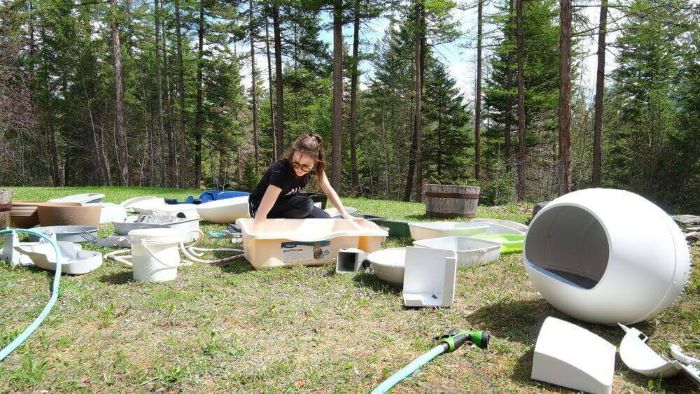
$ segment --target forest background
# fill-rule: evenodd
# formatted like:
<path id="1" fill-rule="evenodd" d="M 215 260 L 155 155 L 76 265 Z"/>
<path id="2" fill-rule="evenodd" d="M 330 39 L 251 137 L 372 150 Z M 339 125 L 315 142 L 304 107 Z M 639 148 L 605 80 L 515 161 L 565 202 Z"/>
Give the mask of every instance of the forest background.
<path id="1" fill-rule="evenodd" d="M 597 186 L 620 188 L 640 193 L 668 210 L 700 213 L 700 4 L 676 0 L 558 1 L 535 0 L 0 0 L 0 185 L 125 185 L 251 189 L 269 164 L 302 132 L 319 133 L 327 141 L 330 182 L 343 194 L 385 199 L 420 200 L 424 183 L 481 185 L 481 204 L 546 200 L 571 190 Z M 463 91 L 443 53 L 459 46 L 468 54 L 474 88 Z M 582 66 L 586 58 L 597 52 L 596 74 Z M 378 23 L 387 27 L 379 34 L 370 27 Z"/>

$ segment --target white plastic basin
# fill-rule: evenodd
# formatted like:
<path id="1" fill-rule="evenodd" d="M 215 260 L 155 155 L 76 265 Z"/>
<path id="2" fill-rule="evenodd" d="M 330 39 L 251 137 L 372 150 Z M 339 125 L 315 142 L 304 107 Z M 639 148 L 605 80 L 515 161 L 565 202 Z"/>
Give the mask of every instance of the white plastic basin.
<path id="1" fill-rule="evenodd" d="M 444 222 L 417 222 L 409 223 L 409 225 L 411 236 L 414 240 L 420 240 L 432 238 L 436 238 L 450 236 L 467 236 L 488 231 L 489 225 L 484 223 L 458 222 L 452 222 L 446 221 Z"/>
<path id="2" fill-rule="evenodd" d="M 458 266 L 465 267 L 475 265 L 481 265 L 496 260 L 500 257 L 500 252 L 501 246 L 499 243 L 472 238 L 464 236 L 451 236 L 445 237 L 428 239 L 412 242 L 416 246 L 425 247 L 434 249 L 450 251 L 456 253 Z"/>
<path id="3" fill-rule="evenodd" d="M 253 228 L 254 219 L 240 219 L 236 221 L 241 229 L 245 258 L 256 268 L 265 268 L 296 265 L 317 265 L 335 263 L 339 250 L 343 249 L 354 248 L 367 252 L 375 252 L 388 235 L 387 231 L 380 229 L 376 224 L 369 222 L 359 225 L 354 222 L 343 219 L 266 219 L 260 228 Z"/>
<path id="4" fill-rule="evenodd" d="M 248 196 L 241 197 L 238 197 L 213 201 L 201 204 L 197 206 L 197 211 L 203 220 L 213 223 L 225 224 L 234 223 L 237 219 L 250 217 L 248 203 Z"/>
<path id="5" fill-rule="evenodd" d="M 399 248 L 390 248 L 377 251 L 369 254 L 367 257 L 375 274 L 381 279 L 391 283 L 400 285 L 403 284 L 406 255 L 406 247 L 401 247 Z"/>

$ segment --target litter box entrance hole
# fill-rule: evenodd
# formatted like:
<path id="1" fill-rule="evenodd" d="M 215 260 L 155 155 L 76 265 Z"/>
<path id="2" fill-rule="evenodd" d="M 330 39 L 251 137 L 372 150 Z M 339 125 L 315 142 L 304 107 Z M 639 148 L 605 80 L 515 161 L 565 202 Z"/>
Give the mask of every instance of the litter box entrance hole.
<path id="1" fill-rule="evenodd" d="M 546 211 L 531 224 L 527 235 L 525 250 L 527 260 L 532 264 L 537 266 L 586 289 L 590 289 L 596 286 L 607 268 L 609 253 L 609 243 L 604 229 L 599 221 L 590 213 L 584 209 L 573 206 L 558 206 Z"/>
<path id="2" fill-rule="evenodd" d="M 342 252 L 338 254 L 337 271 L 342 272 L 355 272 L 355 268 L 356 254 L 349 252 Z"/>

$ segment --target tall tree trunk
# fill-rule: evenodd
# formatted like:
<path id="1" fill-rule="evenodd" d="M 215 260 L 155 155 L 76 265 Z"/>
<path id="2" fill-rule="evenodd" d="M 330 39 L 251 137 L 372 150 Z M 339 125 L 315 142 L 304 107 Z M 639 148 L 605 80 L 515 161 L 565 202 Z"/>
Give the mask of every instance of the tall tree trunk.
<path id="1" fill-rule="evenodd" d="M 164 67 L 166 102 L 168 126 L 167 130 L 169 154 L 168 155 L 169 163 L 167 171 L 170 187 L 176 188 L 179 183 L 179 177 L 177 157 L 178 148 L 177 147 L 177 129 L 178 121 L 173 121 L 176 117 L 174 111 L 174 104 L 173 95 L 174 87 L 170 77 L 171 75 L 170 65 L 173 59 L 168 59 L 166 26 L 163 21 L 162 31 L 163 35 L 162 39 L 163 45 L 162 51 L 163 53 L 163 61 Z"/>
<path id="2" fill-rule="evenodd" d="M 271 61 L 271 57 L 269 33 L 269 26 L 267 10 L 269 10 L 266 6 L 265 23 L 265 35 L 268 76 L 268 87 L 270 107 L 270 117 L 272 149 L 272 161 L 274 161 L 278 158 L 278 154 L 275 135 L 276 135 L 274 100 L 273 97 L 273 83 Z"/>
<path id="3" fill-rule="evenodd" d="M 203 53 L 204 31 L 204 0 L 200 0 L 198 30 L 198 51 L 197 74 L 197 95 L 195 129 L 195 187 L 199 187 L 202 180 L 202 139 L 203 117 Z"/>
<path id="4" fill-rule="evenodd" d="M 175 17 L 177 56 L 178 88 L 179 110 L 178 123 L 179 155 L 180 162 L 179 175 L 179 182 L 178 187 L 185 187 L 187 184 L 187 168 L 186 119 L 185 91 L 184 76 L 184 70 L 182 52 L 182 43 L 181 20 L 179 0 L 174 0 L 175 10 Z"/>
<path id="5" fill-rule="evenodd" d="M 116 135 L 118 151 L 118 164 L 120 168 L 119 177 L 119 184 L 122 186 L 129 186 L 128 150 L 126 126 L 124 105 L 121 54 L 121 48 L 119 34 L 119 27 L 116 0 L 109 0 L 111 15 L 111 33 L 115 75 L 115 100 L 116 122 Z"/>
<path id="6" fill-rule="evenodd" d="M 338 193 L 341 193 L 342 160 L 341 156 L 342 132 L 343 100 L 343 78 L 342 73 L 343 63 L 342 12 L 342 0 L 335 0 L 333 12 L 333 101 L 332 128 L 332 169 L 331 184 Z"/>
<path id="7" fill-rule="evenodd" d="M 518 201 L 523 201 L 525 197 L 525 161 L 526 157 L 525 134 L 525 101 L 524 68 L 524 57 L 523 16 L 523 0 L 516 0 L 517 50 L 517 59 L 518 97 L 518 138 L 519 144 L 518 167 L 518 180 L 517 195 Z"/>
<path id="8" fill-rule="evenodd" d="M 273 23 L 274 37 L 275 59 L 275 65 L 276 73 L 275 77 L 276 93 L 276 120 L 275 124 L 276 128 L 275 137 L 276 150 L 278 155 L 281 155 L 284 150 L 284 108 L 283 85 L 282 62 L 281 36 L 279 14 L 279 5 L 276 1 L 273 5 Z"/>
<path id="9" fill-rule="evenodd" d="M 49 73 L 47 69 L 49 61 L 46 48 L 41 48 L 41 56 L 43 64 L 43 70 L 40 66 L 39 70 L 42 74 L 43 86 L 42 100 L 43 102 L 41 114 L 42 120 L 41 124 L 45 130 L 46 136 L 46 141 L 48 145 L 49 163 L 49 168 L 53 186 L 60 186 L 61 181 L 61 177 L 58 165 L 58 152 L 55 132 L 53 107 L 52 103 L 51 82 Z M 42 43 L 46 43 L 46 34 L 44 26 L 42 22 L 40 29 L 40 35 Z"/>
<path id="10" fill-rule="evenodd" d="M 165 134 L 163 122 L 163 97 L 162 80 L 163 78 L 160 65 L 161 60 L 160 51 L 160 30 L 161 26 L 160 21 L 160 8 L 158 0 L 154 0 L 155 41 L 155 62 L 157 85 L 157 96 L 156 100 L 157 104 L 157 111 L 156 122 L 157 132 L 160 137 L 159 139 L 161 142 Z M 163 160 L 160 160 L 160 179 L 159 184 L 164 181 L 165 170 L 163 164 Z M 161 153 L 160 158 L 164 157 Z"/>
<path id="11" fill-rule="evenodd" d="M 506 103 L 507 113 L 505 118 L 504 137 L 504 160 L 507 168 L 510 169 L 511 145 L 512 110 L 513 102 L 513 97 L 511 93 L 510 94 L 513 82 L 513 74 L 511 65 L 513 60 L 512 51 L 509 51 L 508 58 L 508 65 L 506 71 L 506 84 L 508 91 L 506 98 Z M 513 29 L 515 25 L 515 19 L 512 15 L 514 10 L 513 4 L 514 0 L 509 0 L 509 6 L 510 24 L 509 29 Z"/>
<path id="12" fill-rule="evenodd" d="M 422 97 L 424 81 L 425 59 L 425 38 L 426 34 L 425 23 L 425 8 L 422 1 L 416 1 L 414 7 L 416 24 L 415 59 L 415 93 L 414 120 L 413 124 L 414 130 L 412 152 L 414 147 L 415 167 L 416 201 L 421 201 L 423 177 L 423 169 L 422 144 L 423 136 L 422 125 L 423 121 L 422 116 Z M 410 200 L 411 194 L 411 182 L 407 182 L 407 184 L 404 196 L 406 201 Z M 414 176 L 409 159 L 409 174 L 407 181 Z"/>
<path id="13" fill-rule="evenodd" d="M 357 158 L 357 105 L 358 107 L 357 99 L 359 52 L 360 12 L 361 14 L 361 0 L 355 0 L 353 31 L 353 49 L 351 69 L 351 85 L 350 108 L 350 121 L 351 167 L 352 191 L 355 196 L 360 195 L 361 191 L 359 183 L 359 178 Z"/>
<path id="14" fill-rule="evenodd" d="M 482 56 L 482 12 L 483 4 L 482 0 L 478 0 L 477 25 L 477 59 L 476 82 L 475 105 L 475 127 L 474 131 L 475 139 L 475 155 L 474 176 L 476 180 L 480 180 L 480 158 L 481 154 L 480 137 L 481 109 Z"/>
<path id="15" fill-rule="evenodd" d="M 251 65 L 251 83 L 252 105 L 252 114 L 254 157 L 255 162 L 254 165 L 254 173 L 257 178 L 259 171 L 259 152 L 257 118 L 257 76 L 255 60 L 255 35 L 254 12 L 254 0 L 249 0 L 249 18 Z"/>
<path id="16" fill-rule="evenodd" d="M 607 22 L 607 18 L 608 0 L 601 0 L 598 41 L 596 90 L 595 99 L 594 133 L 593 152 L 592 185 L 595 187 L 601 186 L 602 180 L 602 132 L 604 105 L 603 99 L 604 95 L 605 61 Z"/>
<path id="17" fill-rule="evenodd" d="M 559 156 L 560 160 L 559 173 L 559 195 L 563 195 L 571 191 L 572 184 L 571 175 L 571 104 L 571 25 L 572 15 L 571 0 L 560 0 L 560 80 L 559 103 Z"/>

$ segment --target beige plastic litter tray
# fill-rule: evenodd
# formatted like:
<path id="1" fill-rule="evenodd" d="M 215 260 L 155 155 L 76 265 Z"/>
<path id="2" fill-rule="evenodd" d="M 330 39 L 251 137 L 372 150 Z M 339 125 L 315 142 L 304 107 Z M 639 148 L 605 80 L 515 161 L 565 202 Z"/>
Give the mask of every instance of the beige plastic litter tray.
<path id="1" fill-rule="evenodd" d="M 371 222 L 360 224 L 342 219 L 268 219 L 263 222 L 261 228 L 252 231 L 253 219 L 238 219 L 236 222 L 240 228 L 243 236 L 244 256 L 256 269 L 298 265 L 318 265 L 335 263 L 339 249 L 356 248 L 369 253 L 377 250 L 388 235 L 387 231 L 381 229 Z"/>

